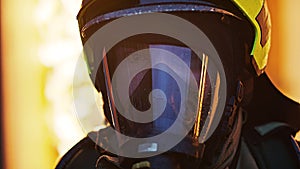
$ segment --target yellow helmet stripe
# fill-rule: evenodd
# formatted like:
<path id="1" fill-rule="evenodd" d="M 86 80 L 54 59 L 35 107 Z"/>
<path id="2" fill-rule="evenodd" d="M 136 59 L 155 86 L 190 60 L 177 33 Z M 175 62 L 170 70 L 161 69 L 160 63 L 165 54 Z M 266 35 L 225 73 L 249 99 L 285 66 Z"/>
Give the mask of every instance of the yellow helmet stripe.
<path id="1" fill-rule="evenodd" d="M 268 53 L 270 48 L 270 37 L 266 40 L 264 44 L 262 46 L 261 40 L 262 42 L 262 32 L 260 24 L 257 20 L 258 14 L 259 16 L 264 6 L 265 4 L 266 6 L 265 0 L 232 0 L 244 13 L 252 23 L 255 29 L 255 38 L 251 54 L 253 56 L 256 63 L 257 68 L 261 71 L 263 71 L 267 64 L 268 57 Z M 263 9 L 267 11 L 267 8 Z"/>

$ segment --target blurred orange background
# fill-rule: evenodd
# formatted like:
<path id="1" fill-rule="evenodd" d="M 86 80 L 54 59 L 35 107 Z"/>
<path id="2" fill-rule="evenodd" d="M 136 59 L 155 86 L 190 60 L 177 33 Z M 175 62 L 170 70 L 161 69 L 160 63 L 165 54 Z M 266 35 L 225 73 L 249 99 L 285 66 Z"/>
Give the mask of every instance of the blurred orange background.
<path id="1" fill-rule="evenodd" d="M 76 59 L 79 55 L 81 44 L 77 27 L 76 14 L 80 7 L 81 0 L 1 0 L 2 61 L 3 103 L 3 120 L 2 125 L 4 129 L 5 169 L 49 169 L 54 167 L 59 157 L 84 136 L 72 113 L 72 103 L 69 98 L 71 94 L 69 86 L 58 86 L 65 84 L 71 84 L 72 69 Z M 294 100 L 300 103 L 300 21 L 298 17 L 300 13 L 300 1 L 290 0 L 274 0 L 269 2 L 269 7 L 272 14 L 272 45 L 267 73 L 280 91 Z M 62 114 L 58 114 L 61 109 Z"/>

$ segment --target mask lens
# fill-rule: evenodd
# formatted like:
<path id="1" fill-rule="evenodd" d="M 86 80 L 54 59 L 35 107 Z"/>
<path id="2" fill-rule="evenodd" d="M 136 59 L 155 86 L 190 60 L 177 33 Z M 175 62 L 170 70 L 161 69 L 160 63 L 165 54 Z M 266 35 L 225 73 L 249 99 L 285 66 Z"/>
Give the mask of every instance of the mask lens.
<path id="1" fill-rule="evenodd" d="M 135 37 L 127 39 L 119 43 L 106 53 L 104 48 L 104 59 L 100 68 L 104 76 L 106 87 L 106 93 L 109 99 L 114 127 L 121 133 L 128 136 L 138 138 L 146 138 L 155 136 L 167 131 L 172 135 L 186 135 L 191 145 L 193 142 L 202 143 L 209 137 L 218 101 L 218 91 L 220 88 L 220 79 L 218 69 L 215 67 L 214 60 L 210 60 L 209 56 L 203 53 L 195 51 L 170 38 L 159 36 L 158 40 L 165 43 L 150 42 L 143 40 L 148 38 Z M 127 140 L 120 140 L 121 144 L 125 144 Z"/>

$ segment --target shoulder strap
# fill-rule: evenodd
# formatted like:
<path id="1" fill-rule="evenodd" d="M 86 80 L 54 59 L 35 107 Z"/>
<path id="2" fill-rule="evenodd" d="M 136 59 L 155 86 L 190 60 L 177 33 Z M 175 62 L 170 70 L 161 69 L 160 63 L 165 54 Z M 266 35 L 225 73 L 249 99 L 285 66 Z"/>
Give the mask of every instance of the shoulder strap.
<path id="1" fill-rule="evenodd" d="M 272 122 L 264 125 L 255 127 L 251 129 L 244 131 L 243 137 L 259 169 L 300 169 L 300 163 L 298 155 L 299 155 L 299 150 L 293 136 L 295 133 L 287 124 L 281 123 Z"/>

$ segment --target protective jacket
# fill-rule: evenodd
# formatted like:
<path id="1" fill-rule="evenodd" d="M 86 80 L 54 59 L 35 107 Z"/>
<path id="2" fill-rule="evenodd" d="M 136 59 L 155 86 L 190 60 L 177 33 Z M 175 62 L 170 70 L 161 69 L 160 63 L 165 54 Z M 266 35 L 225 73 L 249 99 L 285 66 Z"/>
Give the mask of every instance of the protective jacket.
<path id="1" fill-rule="evenodd" d="M 237 153 L 231 165 L 226 169 L 300 169 L 300 151 L 297 143 L 292 136 L 296 133 L 289 126 L 283 123 L 273 122 L 249 129 L 244 129 L 243 133 Z M 63 157 L 57 165 L 56 169 L 122 169 L 118 164 L 118 158 L 112 154 L 111 154 L 100 147 L 91 140 L 101 140 L 101 133 L 105 132 L 105 128 L 97 132 L 91 132 L 87 137 L 83 139 L 77 144 L 66 154 Z"/>

